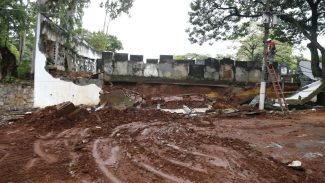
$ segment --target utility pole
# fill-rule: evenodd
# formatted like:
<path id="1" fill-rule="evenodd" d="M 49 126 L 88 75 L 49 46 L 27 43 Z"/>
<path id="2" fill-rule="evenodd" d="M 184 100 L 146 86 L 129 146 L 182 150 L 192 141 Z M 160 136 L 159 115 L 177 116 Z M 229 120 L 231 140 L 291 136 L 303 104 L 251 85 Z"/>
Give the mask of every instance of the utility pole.
<path id="1" fill-rule="evenodd" d="M 264 47 L 263 52 L 262 71 L 260 89 L 259 110 L 264 110 L 265 99 L 266 87 L 266 79 L 267 81 L 266 73 L 266 69 L 267 55 L 268 49 L 267 40 L 269 36 L 270 24 L 272 13 L 271 15 L 270 0 L 266 0 L 266 4 L 265 11 L 263 14 L 263 15 L 264 35 L 263 40 Z"/>

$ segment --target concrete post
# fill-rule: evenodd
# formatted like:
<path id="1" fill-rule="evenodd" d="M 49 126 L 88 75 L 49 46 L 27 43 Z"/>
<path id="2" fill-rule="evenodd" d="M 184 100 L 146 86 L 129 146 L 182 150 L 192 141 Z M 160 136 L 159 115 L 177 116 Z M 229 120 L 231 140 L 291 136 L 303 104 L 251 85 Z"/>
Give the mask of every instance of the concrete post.
<path id="1" fill-rule="evenodd" d="M 265 94 L 266 84 L 265 79 L 266 81 L 265 74 L 266 65 L 267 57 L 267 51 L 268 47 L 267 43 L 266 43 L 269 36 L 270 22 L 270 0 L 267 0 L 266 4 L 266 8 L 267 12 L 265 12 L 265 15 L 269 15 L 267 16 L 267 20 L 263 19 L 264 26 L 265 28 L 263 41 L 264 45 L 263 56 L 262 73 L 261 77 L 260 94 L 259 106 L 259 110 L 264 110 Z"/>

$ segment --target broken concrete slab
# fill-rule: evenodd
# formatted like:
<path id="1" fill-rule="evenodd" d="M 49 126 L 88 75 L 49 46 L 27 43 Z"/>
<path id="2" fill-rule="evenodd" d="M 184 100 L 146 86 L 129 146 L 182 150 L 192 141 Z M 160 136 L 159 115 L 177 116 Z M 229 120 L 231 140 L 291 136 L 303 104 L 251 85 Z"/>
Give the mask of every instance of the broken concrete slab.
<path id="1" fill-rule="evenodd" d="M 229 109 L 225 109 L 221 111 L 225 114 L 229 114 L 239 112 L 239 110 L 232 108 L 227 108 Z"/>
<path id="2" fill-rule="evenodd" d="M 77 109 L 75 105 L 71 102 L 65 102 L 60 104 L 59 104 L 56 106 L 57 110 L 56 115 L 60 117 L 63 116 L 67 115 L 71 113 L 75 110 Z"/>
<path id="3" fill-rule="evenodd" d="M 304 87 L 299 91 L 290 97 L 286 98 L 286 102 L 290 105 L 301 105 L 306 103 L 307 102 L 308 102 L 318 94 L 325 88 L 325 83 L 323 80 L 319 80 L 317 81 L 312 83 Z"/>
<path id="4" fill-rule="evenodd" d="M 89 111 L 87 109 L 83 108 L 78 108 L 72 112 L 71 113 L 67 115 L 67 118 L 72 121 L 73 120 L 79 120 L 85 117 L 89 114 Z"/>
<path id="5" fill-rule="evenodd" d="M 120 89 L 116 90 L 115 90 L 108 92 L 106 92 L 100 95 L 100 102 L 101 106 L 110 107 L 127 108 L 132 107 L 138 104 L 144 103 L 144 101 L 142 97 L 140 95 L 133 92 Z"/>
<path id="6" fill-rule="evenodd" d="M 302 165 L 302 162 L 297 160 L 293 161 L 289 164 L 287 166 L 293 169 L 303 171 L 304 169 Z"/>

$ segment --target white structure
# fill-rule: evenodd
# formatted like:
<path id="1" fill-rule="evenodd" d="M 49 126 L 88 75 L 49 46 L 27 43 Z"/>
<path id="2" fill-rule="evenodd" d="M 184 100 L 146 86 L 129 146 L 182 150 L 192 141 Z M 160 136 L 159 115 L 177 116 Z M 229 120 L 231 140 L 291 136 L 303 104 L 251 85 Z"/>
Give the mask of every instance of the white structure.
<path id="1" fill-rule="evenodd" d="M 45 68 L 46 64 L 46 55 L 40 51 L 39 46 L 41 43 L 40 34 L 41 36 L 41 24 L 46 18 L 39 14 L 37 20 L 37 27 L 35 37 L 36 37 L 35 46 L 35 56 L 33 61 L 34 71 L 34 107 L 44 107 L 58 104 L 64 102 L 69 101 L 77 105 L 83 104 L 88 105 L 95 105 L 99 103 L 99 94 L 102 89 L 94 84 L 87 86 L 79 86 L 71 82 L 63 81 L 59 79 L 55 78 L 47 72 Z M 98 59 L 99 55 L 90 50 L 90 48 L 78 48 L 78 54 L 93 59 Z"/>
<path id="2" fill-rule="evenodd" d="M 304 75 L 311 79 L 311 80 L 315 80 L 314 81 L 321 79 L 319 78 L 315 78 L 312 73 L 311 62 L 312 61 L 300 61 L 299 64 L 299 66 L 303 74 Z M 322 67 L 321 62 L 319 65 L 321 69 Z"/>
<path id="3" fill-rule="evenodd" d="M 286 100 L 288 104 L 295 104 L 295 105 L 299 104 L 303 104 L 309 101 L 316 102 L 317 100 L 317 94 L 318 94 L 325 88 L 325 84 L 322 80 L 318 80 L 308 85 L 303 87 L 300 91 L 297 92 L 293 95 L 285 99 Z"/>

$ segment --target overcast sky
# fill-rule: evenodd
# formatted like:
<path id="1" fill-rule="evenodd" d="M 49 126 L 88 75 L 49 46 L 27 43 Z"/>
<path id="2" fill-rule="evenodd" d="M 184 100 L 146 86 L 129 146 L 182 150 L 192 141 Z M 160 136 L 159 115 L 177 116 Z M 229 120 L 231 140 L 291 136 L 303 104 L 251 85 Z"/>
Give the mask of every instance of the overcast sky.
<path id="1" fill-rule="evenodd" d="M 190 5 L 191 0 L 135 0 L 134 5 L 130 12 L 130 16 L 126 15 L 121 16 L 110 24 L 109 33 L 116 36 L 122 41 L 125 50 L 119 51 L 133 54 L 140 54 L 145 55 L 146 58 L 158 58 L 160 54 L 168 54 L 172 55 L 177 54 L 194 53 L 209 54 L 214 58 L 217 54 L 232 53 L 236 53 L 231 47 L 231 42 L 218 42 L 211 46 L 207 44 L 203 46 L 195 45 L 191 44 L 188 40 L 188 35 L 184 30 L 188 28 L 188 24 Z M 85 12 L 83 21 L 84 23 L 84 28 L 93 31 L 98 31 L 103 29 L 104 15 L 104 9 L 99 8 L 99 4 L 102 0 L 92 0 L 89 8 Z"/>
<path id="2" fill-rule="evenodd" d="M 217 42 L 212 46 L 207 44 L 202 46 L 195 44 L 191 44 L 188 40 L 188 34 L 184 31 L 189 25 L 188 21 L 189 17 L 190 5 L 191 0 L 135 0 L 134 5 L 131 9 L 130 16 L 124 15 L 110 23 L 109 34 L 117 36 L 122 42 L 125 50 L 118 51 L 133 54 L 141 54 L 145 56 L 145 58 L 159 58 L 159 55 L 164 54 L 168 54 L 172 55 L 177 54 L 193 53 L 208 54 L 214 58 L 217 54 L 235 54 L 237 50 L 232 47 L 238 45 L 228 41 L 227 42 L 221 41 Z M 104 0 L 91 0 L 90 8 L 86 9 L 83 21 L 84 28 L 93 31 L 98 31 L 103 29 L 104 17 L 104 9 L 100 8 L 99 3 Z M 321 43 L 325 45 L 325 36 L 319 39 Z M 309 52 L 307 49 L 304 56 L 309 59 Z"/>

